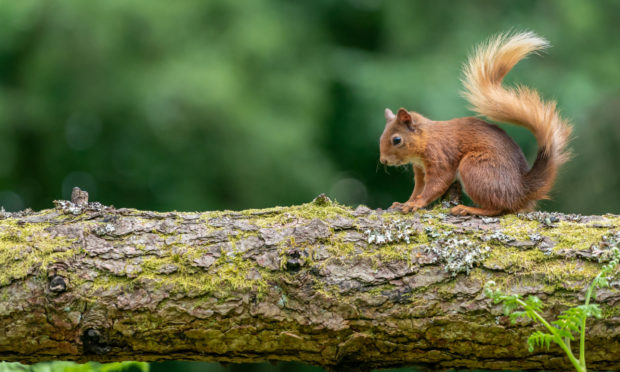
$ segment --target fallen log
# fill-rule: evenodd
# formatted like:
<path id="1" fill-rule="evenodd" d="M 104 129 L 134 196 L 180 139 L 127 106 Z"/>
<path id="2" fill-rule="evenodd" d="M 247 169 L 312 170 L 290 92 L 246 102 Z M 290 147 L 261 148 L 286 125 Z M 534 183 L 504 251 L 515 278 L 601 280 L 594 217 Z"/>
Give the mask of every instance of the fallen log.
<path id="1" fill-rule="evenodd" d="M 531 369 L 568 370 L 571 366 L 558 347 L 527 352 L 526 339 L 539 326 L 522 321 L 514 325 L 482 293 L 483 284 L 492 279 L 506 292 L 538 296 L 546 303 L 545 316 L 550 317 L 583 301 L 585 290 L 620 239 L 620 215 L 586 216 L 539 212 L 493 218 L 450 216 L 442 205 L 408 215 L 360 207 L 353 209 L 333 202 L 322 196 L 305 205 L 244 211 L 182 212 L 157 212 L 111 207 L 89 202 L 77 189 L 72 201 L 58 201 L 55 208 L 36 212 L 0 213 L 0 360 L 30 363 L 47 360 L 102 361 L 181 359 L 238 363 L 272 360 L 298 361 L 337 370 L 353 370 L 421 364 L 435 368 Z M 590 369 L 620 369 L 620 283 L 616 280 L 596 297 L 603 311 L 602 319 L 588 320 L 587 357 Z"/>

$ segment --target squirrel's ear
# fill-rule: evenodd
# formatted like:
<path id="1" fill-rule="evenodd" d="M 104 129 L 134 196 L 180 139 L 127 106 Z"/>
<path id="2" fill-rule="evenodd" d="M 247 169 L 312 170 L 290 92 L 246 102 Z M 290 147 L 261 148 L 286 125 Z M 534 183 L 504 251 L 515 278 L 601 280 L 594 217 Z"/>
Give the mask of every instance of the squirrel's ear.
<path id="1" fill-rule="evenodd" d="M 384 113 L 386 121 L 391 121 L 396 117 L 394 113 L 388 108 L 386 108 Z"/>
<path id="2" fill-rule="evenodd" d="M 399 121 L 405 124 L 410 125 L 412 122 L 412 118 L 408 111 L 406 109 L 402 108 L 400 108 L 397 114 L 397 117 Z"/>

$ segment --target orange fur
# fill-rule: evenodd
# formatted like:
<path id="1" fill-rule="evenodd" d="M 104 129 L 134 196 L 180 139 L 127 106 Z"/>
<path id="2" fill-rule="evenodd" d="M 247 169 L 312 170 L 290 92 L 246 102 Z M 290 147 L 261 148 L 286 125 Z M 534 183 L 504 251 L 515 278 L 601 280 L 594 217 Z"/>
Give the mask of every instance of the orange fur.
<path id="1" fill-rule="evenodd" d="M 380 139 L 381 162 L 390 165 L 414 164 L 416 188 L 407 202 L 392 204 L 405 213 L 425 206 L 444 193 L 455 179 L 460 178 L 464 190 L 480 208 L 458 206 L 451 211 L 456 214 L 494 215 L 532 209 L 537 200 L 546 198 L 554 182 L 558 167 L 568 160 L 570 156 L 566 148 L 572 128 L 557 112 L 555 102 L 543 102 L 536 91 L 520 86 L 513 88 L 504 88 L 501 83 L 503 78 L 517 62 L 529 54 L 543 49 L 548 46 L 548 42 L 529 31 L 512 35 L 502 34 L 479 46 L 466 64 L 464 70 L 464 94 L 476 112 L 493 120 L 520 125 L 532 131 L 538 141 L 539 149 L 536 160 L 530 170 L 520 148 L 501 128 L 473 117 L 452 119 L 447 121 L 432 121 L 419 114 L 401 108 L 396 115 L 386 108 L 386 127 Z"/>

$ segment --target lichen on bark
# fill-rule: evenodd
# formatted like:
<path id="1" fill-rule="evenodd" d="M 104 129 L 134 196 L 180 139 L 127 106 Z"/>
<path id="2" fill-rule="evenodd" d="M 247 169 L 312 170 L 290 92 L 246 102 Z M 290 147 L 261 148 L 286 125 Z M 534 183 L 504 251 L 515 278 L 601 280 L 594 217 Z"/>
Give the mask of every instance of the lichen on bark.
<path id="1" fill-rule="evenodd" d="M 113 208 L 82 200 L 58 202 L 53 210 L 0 213 L 0 359 L 27 362 L 53 359 L 106 361 L 180 359 L 240 362 L 267 360 L 295 360 L 331 368 L 356 369 L 421 364 L 439 367 L 484 368 L 561 369 L 569 367 L 558 348 L 528 353 L 524 342 L 536 325 L 526 323 L 510 324 L 499 308 L 491 305 L 481 292 L 485 282 L 492 279 L 506 292 L 538 295 L 548 304 L 547 317 L 582 301 L 585 287 L 598 271 L 610 248 L 620 242 L 620 216 L 581 216 L 539 212 L 495 218 L 453 217 L 442 206 L 408 215 L 360 207 L 352 209 L 319 197 L 315 202 L 297 206 L 242 211 L 184 212 L 155 212 Z M 620 369 L 620 324 L 618 280 L 598 295 L 605 318 L 589 322 L 588 341 L 590 368 Z"/>

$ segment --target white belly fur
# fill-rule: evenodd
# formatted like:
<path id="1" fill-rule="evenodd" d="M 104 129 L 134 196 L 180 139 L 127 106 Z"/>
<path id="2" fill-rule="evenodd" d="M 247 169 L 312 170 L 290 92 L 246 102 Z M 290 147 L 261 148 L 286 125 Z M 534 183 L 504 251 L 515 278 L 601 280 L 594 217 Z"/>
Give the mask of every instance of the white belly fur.
<path id="1" fill-rule="evenodd" d="M 411 164 L 417 167 L 424 169 L 425 167 L 424 163 L 420 157 L 413 157 L 409 159 Z"/>

